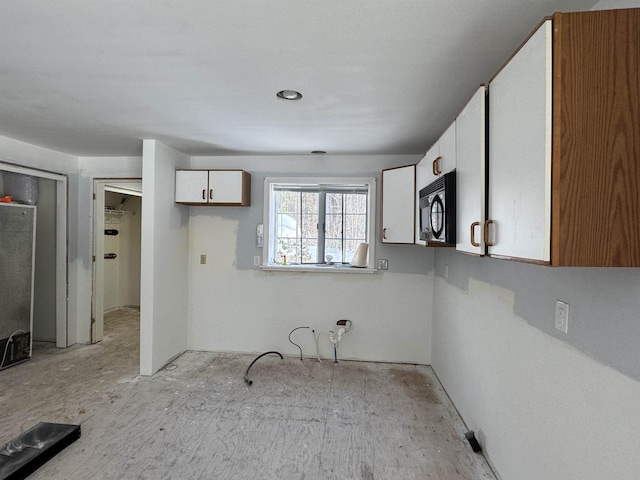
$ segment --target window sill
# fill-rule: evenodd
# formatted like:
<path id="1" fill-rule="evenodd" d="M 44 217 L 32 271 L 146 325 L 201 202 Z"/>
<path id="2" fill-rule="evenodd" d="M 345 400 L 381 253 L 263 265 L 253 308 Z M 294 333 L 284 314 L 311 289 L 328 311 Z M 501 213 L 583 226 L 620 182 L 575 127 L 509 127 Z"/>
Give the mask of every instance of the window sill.
<path id="1" fill-rule="evenodd" d="M 259 269 L 265 271 L 282 272 L 286 271 L 291 272 L 309 272 L 318 273 L 363 274 L 373 274 L 377 272 L 377 269 L 371 268 L 364 268 L 352 267 L 349 265 L 318 266 L 302 265 L 289 265 L 285 266 L 279 265 L 268 265 L 264 266 L 260 266 Z"/>

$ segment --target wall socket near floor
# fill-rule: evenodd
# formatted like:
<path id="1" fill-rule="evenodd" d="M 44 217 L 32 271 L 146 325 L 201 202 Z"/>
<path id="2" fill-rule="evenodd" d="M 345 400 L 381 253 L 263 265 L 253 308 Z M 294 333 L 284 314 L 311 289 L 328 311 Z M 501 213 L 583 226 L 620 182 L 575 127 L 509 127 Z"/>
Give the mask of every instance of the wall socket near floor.
<path id="1" fill-rule="evenodd" d="M 253 265 L 256 266 L 260 266 L 261 262 L 261 257 L 259 256 L 254 256 L 253 259 Z"/>
<path id="2" fill-rule="evenodd" d="M 206 265 L 207 259 L 205 254 L 201 254 L 200 257 L 200 264 L 204 265 L 205 263 Z"/>
<path id="3" fill-rule="evenodd" d="M 377 262 L 377 269 L 380 270 L 388 270 L 388 259 L 378 259 Z"/>
<path id="4" fill-rule="evenodd" d="M 569 306 L 569 304 L 561 301 L 557 300 L 555 310 L 555 328 L 564 332 L 564 333 L 568 333 Z"/>

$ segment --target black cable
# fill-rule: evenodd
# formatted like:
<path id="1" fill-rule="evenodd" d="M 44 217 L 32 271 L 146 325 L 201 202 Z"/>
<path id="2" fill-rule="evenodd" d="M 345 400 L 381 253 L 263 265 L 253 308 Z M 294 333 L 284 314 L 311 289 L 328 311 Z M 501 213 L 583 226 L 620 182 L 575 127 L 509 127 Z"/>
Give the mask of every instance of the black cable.
<path id="1" fill-rule="evenodd" d="M 244 376 L 244 380 L 249 386 L 253 383 L 250 379 L 249 381 L 248 375 L 249 371 L 254 364 L 258 360 L 262 357 L 269 354 L 274 354 L 279 355 L 282 360 L 284 358 L 283 357 L 279 352 L 275 351 L 269 351 L 260 355 L 253 360 L 247 369 Z"/>
<path id="2" fill-rule="evenodd" d="M 302 326 L 304 327 L 297 327 L 292 330 L 289 334 L 289 339 L 290 343 L 291 343 L 299 348 L 300 352 L 300 360 L 304 359 L 303 358 L 303 355 L 301 347 L 297 344 L 291 340 L 291 334 L 295 331 L 299 329 L 307 329 L 311 327 L 306 327 Z"/>

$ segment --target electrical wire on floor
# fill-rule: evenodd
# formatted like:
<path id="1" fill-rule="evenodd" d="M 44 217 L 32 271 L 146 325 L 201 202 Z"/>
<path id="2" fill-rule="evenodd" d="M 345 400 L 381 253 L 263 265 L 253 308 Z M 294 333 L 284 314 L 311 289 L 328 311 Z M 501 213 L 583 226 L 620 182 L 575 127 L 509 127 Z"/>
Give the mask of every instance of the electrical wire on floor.
<path id="1" fill-rule="evenodd" d="M 291 336 L 294 331 L 301 329 L 308 329 L 311 327 L 305 326 L 300 326 L 302 327 L 297 327 L 292 330 L 289 334 L 288 339 L 289 337 L 289 342 L 298 347 L 300 351 L 300 360 L 303 360 L 303 355 L 302 348 L 297 344 L 291 340 Z"/>
<path id="2" fill-rule="evenodd" d="M 244 376 L 244 380 L 247 385 L 251 386 L 253 382 L 249 380 L 248 375 L 249 371 L 251 368 L 256 362 L 258 360 L 264 356 L 271 354 L 275 354 L 279 356 L 282 360 L 283 359 L 283 355 L 276 351 L 269 351 L 260 355 L 253 360 L 247 369 Z"/>

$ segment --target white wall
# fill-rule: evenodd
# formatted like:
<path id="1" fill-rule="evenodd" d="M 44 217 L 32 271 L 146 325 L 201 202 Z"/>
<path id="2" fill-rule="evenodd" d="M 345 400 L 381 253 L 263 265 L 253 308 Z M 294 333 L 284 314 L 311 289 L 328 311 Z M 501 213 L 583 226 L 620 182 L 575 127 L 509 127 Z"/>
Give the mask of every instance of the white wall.
<path id="1" fill-rule="evenodd" d="M 188 208 L 174 203 L 175 181 L 175 169 L 189 167 L 189 157 L 153 140 L 144 140 L 143 145 L 143 204 L 142 208 L 141 307 L 140 326 L 141 330 L 140 371 L 142 375 L 151 375 L 173 358 L 187 349 L 188 311 L 187 294 L 188 272 Z"/>
<path id="2" fill-rule="evenodd" d="M 289 355 L 299 355 L 299 350 L 287 340 L 289 332 L 297 326 L 309 326 L 323 332 L 333 329 L 338 319 L 352 319 L 354 329 L 344 337 L 338 352 L 339 358 L 429 364 L 430 350 L 432 274 L 433 257 L 433 253 L 424 247 L 376 244 L 376 257 L 389 259 L 389 271 L 370 274 L 263 272 L 253 267 L 253 256 L 263 256 L 255 241 L 256 225 L 263 222 L 263 178 L 272 175 L 328 176 L 337 175 L 379 176 L 383 168 L 416 162 L 419 158 L 411 156 L 326 156 L 234 157 L 192 157 L 191 168 L 243 168 L 252 174 L 252 201 L 250 207 L 190 207 L 189 234 L 189 349 L 256 353 L 274 349 Z M 303 330 L 294 334 L 305 355 L 315 355 L 315 346 L 310 332 Z M 324 335 L 320 342 L 322 355 L 330 359 L 334 353 L 327 339 Z M 207 264 L 200 265 L 201 254 L 207 255 Z"/>
<path id="3" fill-rule="evenodd" d="M 434 288 L 433 366 L 444 387 L 470 429 L 477 431 L 486 456 L 504 480 L 574 479 L 591 480 L 637 478 L 640 467 L 638 435 L 640 428 L 640 383 L 601 363 L 535 328 L 514 313 L 514 291 L 469 277 L 467 290 L 463 290 L 440 277 L 436 277 Z M 527 281 L 539 281 L 534 274 Z"/>

